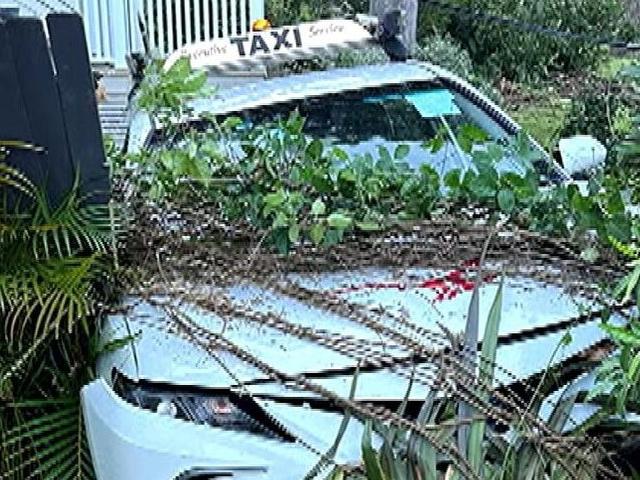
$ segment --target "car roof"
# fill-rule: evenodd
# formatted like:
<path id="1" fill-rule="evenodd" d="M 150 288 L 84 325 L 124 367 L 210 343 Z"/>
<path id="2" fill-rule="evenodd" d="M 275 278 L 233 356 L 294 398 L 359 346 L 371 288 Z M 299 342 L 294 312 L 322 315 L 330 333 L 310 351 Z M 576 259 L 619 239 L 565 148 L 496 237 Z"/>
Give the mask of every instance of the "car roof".
<path id="1" fill-rule="evenodd" d="M 209 83 L 217 89 L 213 95 L 198 98 L 190 102 L 191 111 L 189 118 L 180 120 L 180 122 L 200 119 L 203 114 L 222 115 L 259 107 L 311 97 L 351 90 L 358 90 L 388 85 L 396 85 L 408 82 L 427 82 L 442 77 L 444 71 L 438 71 L 437 67 L 428 63 L 409 62 L 391 63 L 331 69 L 324 71 L 302 73 L 267 79 L 262 76 L 220 76 L 210 75 Z M 130 117 L 128 151 L 134 153 L 144 148 L 155 128 L 148 113 L 137 111 Z"/>
<path id="2" fill-rule="evenodd" d="M 204 98 L 192 102 L 193 113 L 196 117 L 205 112 L 220 114 L 229 113 L 256 107 L 345 91 L 362 89 L 412 82 L 433 81 L 438 77 L 425 63 L 392 63 L 333 69 L 325 71 L 293 75 L 241 84 L 230 88 L 220 88 L 214 97 Z"/>

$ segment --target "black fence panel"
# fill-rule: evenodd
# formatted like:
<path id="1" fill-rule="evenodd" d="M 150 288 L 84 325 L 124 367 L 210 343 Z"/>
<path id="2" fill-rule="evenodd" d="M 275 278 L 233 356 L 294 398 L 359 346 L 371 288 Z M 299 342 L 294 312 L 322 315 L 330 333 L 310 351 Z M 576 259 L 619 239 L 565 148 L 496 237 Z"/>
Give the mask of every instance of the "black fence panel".
<path id="1" fill-rule="evenodd" d="M 70 151 L 74 163 L 78 168 L 83 187 L 86 191 L 103 198 L 109 191 L 109 177 L 106 162 L 93 80 L 83 24 L 80 16 L 73 14 L 52 14 L 47 17 L 47 22 L 53 57 L 57 70 L 57 77 Z"/>
<path id="2" fill-rule="evenodd" d="M 21 86 L 16 71 L 11 44 L 9 41 L 9 33 L 6 25 L 0 18 L 0 138 L 7 139 L 15 139 L 22 135 L 26 135 L 29 140 L 31 133 L 25 109 Z"/>
<path id="3" fill-rule="evenodd" d="M 70 157 L 65 126 L 60 103 L 57 84 L 44 31 L 40 20 L 33 18 L 15 18 L 6 23 L 12 49 L 15 69 L 21 89 L 25 112 L 29 123 L 31 135 L 25 139 L 34 144 L 45 148 L 45 152 L 36 158 L 31 160 L 32 164 L 25 169 L 36 183 L 46 185 L 49 197 L 56 204 L 68 190 L 74 179 L 73 165 Z M 34 171 L 37 164 L 39 166 L 37 176 Z"/>
<path id="4" fill-rule="evenodd" d="M 0 140 L 21 140 L 33 143 L 44 148 L 46 153 L 14 152 L 10 160 L 29 176 L 33 181 L 46 187 L 50 200 L 55 204 L 68 192 L 77 177 L 82 192 L 91 198 L 91 202 L 107 202 L 110 190 L 109 174 L 104 153 L 101 130 L 83 24 L 79 15 L 55 14 L 47 18 L 50 48 L 47 43 L 43 24 L 39 19 L 0 17 Z"/>

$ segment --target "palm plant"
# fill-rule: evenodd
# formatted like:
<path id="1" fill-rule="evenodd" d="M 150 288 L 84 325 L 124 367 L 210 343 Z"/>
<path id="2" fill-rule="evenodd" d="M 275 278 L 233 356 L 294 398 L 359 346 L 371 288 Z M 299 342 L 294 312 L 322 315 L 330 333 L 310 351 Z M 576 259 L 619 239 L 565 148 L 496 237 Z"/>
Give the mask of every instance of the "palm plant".
<path id="1" fill-rule="evenodd" d="M 113 220 L 106 205 L 88 205 L 80 194 L 77 181 L 57 207 L 50 204 L 44 189 L 35 185 L 17 169 L 7 162 L 11 152 L 17 149 L 39 150 L 34 146 L 16 142 L 0 142 L 0 314 L 0 361 L 0 478 L 15 480 L 26 478 L 92 478 L 93 474 L 79 408 L 78 390 L 92 375 L 89 360 L 96 328 L 95 321 L 104 295 L 100 286 L 109 273 L 108 249 L 112 246 Z"/>

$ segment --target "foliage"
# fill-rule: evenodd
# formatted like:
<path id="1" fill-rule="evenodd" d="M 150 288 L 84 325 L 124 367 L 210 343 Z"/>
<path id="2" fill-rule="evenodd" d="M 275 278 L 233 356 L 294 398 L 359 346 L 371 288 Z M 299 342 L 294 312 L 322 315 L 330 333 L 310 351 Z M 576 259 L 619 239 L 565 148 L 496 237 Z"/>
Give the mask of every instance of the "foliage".
<path id="1" fill-rule="evenodd" d="M 588 77 L 583 80 L 580 88 L 571 104 L 565 125 L 561 133 L 561 138 L 577 134 L 591 135 L 599 140 L 609 149 L 630 133 L 632 120 L 631 116 L 630 103 L 623 94 L 623 85 L 618 81 L 609 81 Z"/>
<path id="2" fill-rule="evenodd" d="M 321 1 L 311 0 L 266 0 L 266 14 L 273 24 L 277 26 L 297 24 L 298 23 L 316 20 L 320 18 L 327 18 L 340 17 L 368 11 L 368 0 L 325 0 Z"/>
<path id="3" fill-rule="evenodd" d="M 338 52 L 334 59 L 332 61 L 333 66 L 340 68 L 341 67 L 353 67 L 363 65 L 370 65 L 387 63 L 389 58 L 382 48 L 378 46 L 367 47 L 369 48 L 357 49 L 349 49 Z"/>
<path id="4" fill-rule="evenodd" d="M 606 406 L 616 413 L 625 414 L 630 405 L 637 407 L 640 403 L 640 324 L 637 318 L 632 318 L 626 326 L 618 326 L 606 323 L 601 326 L 618 347 L 618 352 L 603 361 L 602 365 L 597 370 L 597 385 L 589 394 L 587 400 L 604 400 Z"/>
<path id="5" fill-rule="evenodd" d="M 629 123 L 624 122 L 625 129 L 628 127 L 627 133 L 624 139 L 615 146 L 615 166 L 617 167 L 612 173 L 616 175 L 621 185 L 628 189 L 632 200 L 636 204 L 640 202 L 640 117 L 634 114 Z M 624 79 L 630 83 L 630 87 L 637 91 L 640 77 L 640 69 L 636 66 L 626 68 L 623 72 Z M 634 113 L 637 109 L 636 105 Z"/>
<path id="6" fill-rule="evenodd" d="M 602 327 L 618 347 L 616 353 L 604 361 L 597 371 L 597 380 L 596 387 L 589 393 L 588 400 L 605 398 L 605 406 L 619 414 L 625 414 L 629 405 L 640 406 L 640 322 L 636 315 L 629 317 L 626 325 L 615 324 L 608 322 L 603 323 Z M 614 240 L 613 245 L 622 255 L 633 259 L 630 263 L 631 271 L 618 283 L 613 296 L 625 304 L 633 300 L 640 306 L 640 249 L 634 244 L 626 244 Z"/>
<path id="7" fill-rule="evenodd" d="M 553 71 L 581 71 L 594 67 L 602 56 L 602 51 L 598 45 L 536 33 L 529 33 L 493 22 L 445 14 L 437 8 L 427 7 L 422 15 L 427 16 L 433 15 L 439 19 L 436 28 L 445 29 L 458 39 L 469 52 L 475 63 L 490 72 L 490 76 L 503 76 L 510 79 L 533 80 L 546 77 Z M 522 2 L 518 0 L 461 0 L 456 3 L 478 11 L 577 33 L 589 34 L 595 37 L 614 36 L 622 29 L 623 7 L 618 0 L 544 0 L 536 2 Z"/>
<path id="8" fill-rule="evenodd" d="M 571 103 L 565 103 L 561 99 L 548 96 L 530 103 L 526 102 L 521 105 L 512 105 L 508 106 L 511 117 L 525 130 L 544 147 L 547 152 L 551 152 L 562 136 L 562 132 L 568 132 L 565 126 L 567 121 L 568 111 L 571 107 Z M 576 130 L 570 134 L 578 133 Z"/>
<path id="9" fill-rule="evenodd" d="M 178 142 L 165 142 L 154 150 L 126 158 L 139 189 L 154 200 L 169 199 L 180 202 L 205 199 L 217 207 L 216 212 L 225 221 L 253 226 L 262 231 L 281 252 L 287 252 L 293 243 L 308 240 L 316 244 L 330 245 L 340 241 L 346 232 L 380 230 L 390 223 L 401 220 L 429 218 L 441 212 L 477 205 L 513 218 L 516 222 L 540 232 L 560 234 L 577 238 L 593 230 L 606 242 L 611 237 L 628 242 L 631 228 L 617 183 L 602 175 L 591 178 L 589 195 L 583 195 L 575 185 L 557 185 L 550 189 L 540 189 L 540 174 L 532 165 L 541 160 L 524 135 L 511 142 L 488 140 L 483 132 L 469 124 L 458 128 L 457 141 L 465 154 L 470 156 L 473 168 L 448 172 L 443 178 L 430 166 L 425 164 L 416 171 L 407 164 L 408 146 L 400 145 L 392 152 L 381 146 L 376 155 L 368 153 L 351 157 L 338 148 L 329 148 L 304 134 L 304 119 L 294 112 L 290 117 L 245 130 L 241 119 L 230 117 L 220 124 L 214 118 L 208 129 L 187 129 Z M 435 153 L 445 146 L 445 138 L 437 136 L 422 147 Z"/>
<path id="10" fill-rule="evenodd" d="M 170 68 L 165 70 L 162 61 L 154 61 L 146 68 L 144 80 L 141 85 L 137 99 L 138 108 L 148 113 L 165 126 L 173 119 L 181 119 L 189 112 L 188 101 L 207 93 L 206 86 L 207 76 L 205 71 L 192 71 L 188 57 L 183 57 L 176 61 Z"/>
<path id="11" fill-rule="evenodd" d="M 465 444 L 466 459 L 480 479 L 566 479 L 571 478 L 566 466 L 547 452 L 541 451 L 536 443 L 529 439 L 527 431 L 522 424 L 515 422 L 511 434 L 505 437 L 495 431 L 493 426 L 484 419 L 474 419 L 470 427 L 454 423 L 447 416 L 455 409 L 443 399 L 437 399 L 435 388 L 429 393 L 422 406 L 417 421 L 421 425 L 428 425 L 433 429 L 434 441 L 445 444 L 454 442 L 457 435 Z M 460 478 L 452 460 L 437 453 L 432 443 L 401 430 L 389 427 L 379 422 L 366 421 L 362 440 L 362 457 L 366 478 L 370 480 L 411 480 Z M 467 347 L 467 358 L 475 358 L 480 353 L 478 366 L 481 380 L 490 387 L 495 376 L 493 372 L 502 307 L 502 285 L 495 296 L 487 320 L 481 353 L 477 351 L 477 340 Z M 569 417 L 567 413 L 574 406 L 575 396 L 565 395 L 555 405 L 549 421 L 549 427 L 556 432 L 562 431 Z M 587 465 L 580 465 L 582 478 L 596 478 Z M 530 401 L 529 412 L 538 412 L 542 404 L 540 399 Z M 411 387 L 410 381 L 405 399 L 399 408 L 398 414 L 403 414 Z M 373 435 L 375 431 L 383 444 L 378 448 L 373 447 Z M 341 470 L 338 466 L 329 478 L 335 478 Z M 477 313 L 474 318 L 467 321 L 478 323 Z M 470 305 L 470 312 L 474 311 L 474 299 Z M 544 393 L 539 387 L 536 393 Z"/>
<path id="12" fill-rule="evenodd" d="M 1 413 L 10 415 L 19 420 L 12 424 L 4 425 L 0 414 L 0 464 L 3 468 L 3 479 L 14 479 L 25 478 L 28 471 L 31 478 L 41 478 L 45 479 L 72 478 L 80 480 L 91 480 L 95 478 L 78 397 L 60 399 L 10 402 L 6 405 Z"/>
<path id="13" fill-rule="evenodd" d="M 309 139 L 303 132 L 304 120 L 294 112 L 289 118 L 270 124 L 258 125 L 249 132 L 235 131 L 239 136 L 222 141 L 215 134 L 220 131 L 232 134 L 241 123 L 239 119 L 231 118 L 208 132 L 192 132 L 180 148 L 167 147 L 143 156 L 129 159 L 140 164 L 142 189 L 158 200 L 165 196 L 183 201 L 193 194 L 216 202 L 224 219 L 231 222 L 248 223 L 266 232 L 281 252 L 287 251 L 292 243 L 306 238 L 317 244 L 330 245 L 340 240 L 345 232 L 355 230 L 365 231 L 379 230 L 390 221 L 430 217 L 440 203 L 458 204 L 477 203 L 490 206 L 499 206 L 507 215 L 537 192 L 537 178 L 533 172 L 524 177 L 514 174 L 499 174 L 498 163 L 507 155 L 514 156 L 516 146 L 503 146 L 488 143 L 486 150 L 471 151 L 474 144 L 483 138 L 477 129 L 461 128 L 459 141 L 473 156 L 478 171 L 452 172 L 443 179 L 449 193 L 443 192 L 441 179 L 432 167 L 424 165 L 417 171 L 410 168 L 405 159 L 409 152 L 408 146 L 400 145 L 391 153 L 381 146 L 376 156 L 370 153 L 350 157 L 338 148 L 327 148 L 318 140 Z M 436 150 L 443 147 L 443 142 L 423 147 Z M 225 151 L 224 144 L 236 146 Z M 527 149 L 522 142 L 518 148 Z"/>
<path id="14" fill-rule="evenodd" d="M 0 326 L 5 342 L 0 342 L 0 467 L 4 478 L 10 480 L 28 478 L 93 478 L 79 411 L 78 389 L 91 377 L 89 345 L 96 327 L 92 322 L 104 297 L 100 283 L 107 281 L 110 268 L 105 254 L 112 244 L 113 220 L 107 207 L 87 205 L 76 184 L 58 206 L 52 209 L 41 187 L 35 185 L 5 161 L 15 148 L 36 148 L 15 142 L 2 142 L 0 150 L 0 188 L 2 195 L 0 206 Z"/>
<path id="15" fill-rule="evenodd" d="M 431 35 L 420 40 L 419 46 L 412 52 L 412 56 L 418 60 L 432 63 L 440 66 L 448 70 L 465 79 L 471 78 L 474 73 L 474 68 L 473 63 L 469 54 L 460 44 L 449 35 Z"/>

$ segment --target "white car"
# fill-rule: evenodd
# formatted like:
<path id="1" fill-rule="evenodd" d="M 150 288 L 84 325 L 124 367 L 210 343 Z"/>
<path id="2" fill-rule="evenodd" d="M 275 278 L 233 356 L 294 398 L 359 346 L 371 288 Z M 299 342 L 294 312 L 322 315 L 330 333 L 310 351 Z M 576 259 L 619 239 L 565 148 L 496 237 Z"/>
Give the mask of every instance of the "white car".
<path id="1" fill-rule="evenodd" d="M 121 312 L 104 319 L 103 342 L 129 338 L 132 342 L 102 354 L 97 365 L 98 379 L 82 390 L 83 411 L 95 469 L 100 480 L 302 479 L 334 442 L 344 411 L 325 395 L 315 394 L 286 381 L 299 375 L 341 399 L 349 396 L 359 355 L 384 355 L 388 362 L 376 368 L 370 365 L 359 373 L 354 400 L 395 409 L 407 391 L 412 354 L 392 332 L 414 338 L 437 350 L 446 348 L 446 337 L 424 333 L 440 331 L 439 324 L 456 333 L 464 330 L 472 288 L 470 264 L 461 263 L 453 270 L 446 261 L 424 256 L 401 268 L 374 256 L 369 263 L 340 268 L 336 264 L 308 273 L 293 270 L 275 281 L 266 270 L 263 277 L 216 288 L 190 285 L 193 291 L 211 298 L 224 298 L 234 315 L 231 321 L 214 308 L 175 302 L 160 293 L 152 299 L 128 297 Z M 306 119 L 306 133 L 355 153 L 377 152 L 379 146 L 411 145 L 408 162 L 415 167 L 427 161 L 437 169 L 452 169 L 467 161 L 451 134 L 440 151 L 430 154 L 419 146 L 443 128 L 450 131 L 463 122 L 471 122 L 495 139 L 513 137 L 520 129 L 502 110 L 470 84 L 435 65 L 409 62 L 331 70 L 250 82 L 223 88 L 215 98 L 195 102 L 194 122 L 202 110 L 223 117 L 234 114 L 257 124 L 297 108 Z M 584 314 L 597 308 L 588 298 L 572 294 L 557 283 L 540 281 L 523 270 L 506 275 L 497 363 L 509 369 L 496 371 L 499 384 L 519 385 L 553 365 L 567 361 L 605 340 L 598 313 Z M 364 425 L 355 417 L 350 422 L 334 461 L 339 464 L 357 464 L 361 458 L 360 441 Z M 158 141 L 149 119 L 139 114 L 133 121 L 130 149 L 145 148 Z M 328 299 L 347 304 L 388 327 L 380 331 L 329 306 Z M 481 289 L 480 339 L 498 282 L 489 278 Z M 430 389 L 418 381 L 409 393 L 408 415 L 414 415 Z M 545 170 L 551 180 L 566 181 L 569 176 L 541 151 Z M 236 350 L 214 341 L 208 349 L 206 341 L 221 334 Z M 270 373 L 240 352 L 257 357 L 275 371 Z M 570 329 L 572 342 L 562 343 Z M 382 308 L 394 314 L 386 317 L 379 313 Z M 404 315 L 408 323 L 398 323 L 397 317 Z M 330 340 L 342 338 L 338 349 Z M 560 278 L 564 272 L 556 270 L 550 273 Z M 406 242 L 417 241 L 409 232 Z M 589 415 L 584 409 L 575 415 Z M 265 318 L 282 320 L 268 323 Z"/>

